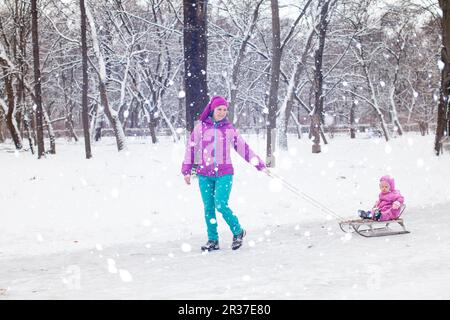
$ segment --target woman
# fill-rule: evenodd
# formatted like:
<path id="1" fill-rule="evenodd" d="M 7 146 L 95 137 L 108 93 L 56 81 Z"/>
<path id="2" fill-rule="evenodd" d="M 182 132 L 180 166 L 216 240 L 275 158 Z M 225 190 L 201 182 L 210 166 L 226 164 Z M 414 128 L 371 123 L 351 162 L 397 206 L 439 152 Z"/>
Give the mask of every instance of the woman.
<path id="1" fill-rule="evenodd" d="M 217 228 L 216 209 L 220 212 L 230 228 L 233 235 L 232 249 L 235 250 L 242 246 L 243 240 L 246 232 L 241 226 L 237 217 L 228 206 L 228 202 L 231 190 L 234 171 L 230 156 L 230 145 L 234 148 L 245 160 L 255 166 L 257 170 L 262 171 L 269 175 L 270 171 L 266 168 L 265 164 L 250 148 L 227 118 L 228 101 L 220 96 L 213 96 L 199 118 L 200 122 L 195 127 L 190 137 L 181 171 L 187 184 L 190 185 L 193 164 L 197 165 L 196 173 L 199 179 L 199 185 L 203 203 L 208 237 L 207 243 L 201 247 L 202 251 L 219 250 L 219 245 Z"/>

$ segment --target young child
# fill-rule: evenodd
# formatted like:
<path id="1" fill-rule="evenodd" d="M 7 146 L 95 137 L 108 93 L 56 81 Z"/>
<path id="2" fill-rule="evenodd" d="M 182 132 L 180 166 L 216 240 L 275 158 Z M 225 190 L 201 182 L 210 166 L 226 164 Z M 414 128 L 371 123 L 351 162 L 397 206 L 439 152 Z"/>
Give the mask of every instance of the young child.
<path id="1" fill-rule="evenodd" d="M 358 210 L 358 214 L 361 218 L 366 219 L 371 219 L 379 221 L 383 221 L 392 220 L 398 218 L 401 212 L 401 207 L 404 202 L 404 197 L 400 193 L 400 191 L 395 189 L 395 182 L 393 178 L 389 176 L 384 176 L 380 178 L 380 182 L 379 186 L 381 191 L 379 195 L 379 200 L 375 204 L 371 211 Z"/>

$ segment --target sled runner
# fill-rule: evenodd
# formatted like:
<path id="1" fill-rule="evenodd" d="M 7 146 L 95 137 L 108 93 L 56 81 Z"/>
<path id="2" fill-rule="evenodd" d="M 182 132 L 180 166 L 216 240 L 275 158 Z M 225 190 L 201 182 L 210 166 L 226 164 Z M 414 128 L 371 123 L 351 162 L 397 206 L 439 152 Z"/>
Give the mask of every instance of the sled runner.
<path id="1" fill-rule="evenodd" d="M 366 237 L 375 237 L 393 235 L 411 233 L 405 229 L 404 220 L 400 217 L 404 210 L 406 206 L 402 205 L 399 217 L 397 219 L 385 221 L 377 221 L 370 219 L 359 219 L 342 221 L 338 224 L 343 232 L 350 233 L 355 232 L 360 235 Z"/>

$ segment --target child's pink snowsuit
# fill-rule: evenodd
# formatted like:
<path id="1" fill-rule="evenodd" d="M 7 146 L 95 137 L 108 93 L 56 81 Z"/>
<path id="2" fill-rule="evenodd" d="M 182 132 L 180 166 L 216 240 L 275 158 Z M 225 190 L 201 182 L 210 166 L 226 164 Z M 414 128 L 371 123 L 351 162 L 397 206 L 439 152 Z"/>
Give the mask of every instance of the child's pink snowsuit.
<path id="1" fill-rule="evenodd" d="M 376 202 L 375 207 L 379 208 L 381 212 L 381 217 L 379 221 L 383 221 L 392 220 L 398 218 L 400 214 L 401 208 L 395 209 L 392 207 L 394 202 L 397 201 L 401 204 L 405 203 L 404 202 L 404 198 L 397 189 L 395 191 L 395 183 L 394 179 L 389 176 L 384 176 L 380 178 L 380 183 L 384 181 L 388 183 L 390 187 L 389 192 L 385 193 L 381 192 L 379 195 L 379 200 Z"/>

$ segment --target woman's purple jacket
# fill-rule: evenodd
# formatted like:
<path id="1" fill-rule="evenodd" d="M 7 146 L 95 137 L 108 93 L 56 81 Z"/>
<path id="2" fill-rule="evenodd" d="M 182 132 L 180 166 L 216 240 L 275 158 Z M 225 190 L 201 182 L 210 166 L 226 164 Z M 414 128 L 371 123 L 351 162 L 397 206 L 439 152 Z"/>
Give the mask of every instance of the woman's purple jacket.
<path id="1" fill-rule="evenodd" d="M 231 160 L 230 153 L 230 145 L 238 152 L 238 154 L 258 169 L 261 170 L 265 168 L 265 164 L 251 149 L 231 123 L 226 118 L 216 123 L 210 116 L 195 126 L 193 131 L 190 136 L 181 170 L 183 175 L 191 174 L 192 166 L 197 164 L 197 174 L 205 176 L 216 177 L 235 173 Z"/>

